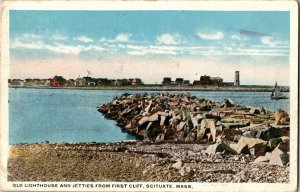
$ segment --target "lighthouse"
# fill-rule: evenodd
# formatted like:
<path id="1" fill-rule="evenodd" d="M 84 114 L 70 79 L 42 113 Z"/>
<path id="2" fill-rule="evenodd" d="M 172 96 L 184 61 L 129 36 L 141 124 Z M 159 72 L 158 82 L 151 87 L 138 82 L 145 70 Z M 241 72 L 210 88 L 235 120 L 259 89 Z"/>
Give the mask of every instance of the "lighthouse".
<path id="1" fill-rule="evenodd" d="M 239 71 L 235 71 L 235 79 L 234 86 L 240 86 L 240 80 L 239 75 Z"/>

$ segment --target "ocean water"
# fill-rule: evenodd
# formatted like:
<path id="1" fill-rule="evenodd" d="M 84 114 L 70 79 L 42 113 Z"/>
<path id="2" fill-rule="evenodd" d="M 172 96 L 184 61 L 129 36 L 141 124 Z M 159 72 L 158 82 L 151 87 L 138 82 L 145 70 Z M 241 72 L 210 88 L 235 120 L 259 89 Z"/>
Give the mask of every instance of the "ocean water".
<path id="1" fill-rule="evenodd" d="M 124 132 L 117 126 L 115 121 L 107 119 L 95 108 L 101 104 L 109 102 L 115 97 L 125 93 L 142 93 L 146 91 L 97 90 L 82 90 L 52 89 L 9 88 L 9 144 L 26 143 L 32 143 L 48 141 L 53 142 L 112 142 L 116 141 L 133 140 L 137 138 Z M 285 100 L 271 100 L 269 92 L 240 92 L 192 91 L 190 93 L 200 98 L 210 99 L 216 101 L 222 101 L 226 98 L 230 98 L 237 104 L 246 105 L 254 107 L 265 107 L 269 110 L 274 111 L 279 108 L 281 108 L 289 112 L 289 99 Z M 150 93 L 159 92 L 157 91 L 147 91 Z M 284 94 L 289 97 L 289 93 Z"/>

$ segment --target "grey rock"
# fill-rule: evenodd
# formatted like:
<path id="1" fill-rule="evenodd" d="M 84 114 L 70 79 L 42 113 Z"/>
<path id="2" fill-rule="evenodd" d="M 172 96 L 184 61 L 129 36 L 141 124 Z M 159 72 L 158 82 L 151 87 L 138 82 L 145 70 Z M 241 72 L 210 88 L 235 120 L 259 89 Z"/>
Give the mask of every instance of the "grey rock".
<path id="1" fill-rule="evenodd" d="M 148 119 L 150 118 L 146 117 L 141 117 L 143 118 L 139 120 L 138 123 L 139 125 L 143 125 L 144 123 L 148 122 Z"/>
<path id="2" fill-rule="evenodd" d="M 276 148 L 272 151 L 269 163 L 271 165 L 276 165 L 283 166 L 287 164 L 288 162 L 289 164 L 289 154 L 282 151 L 277 147 L 278 148 Z"/>
<path id="3" fill-rule="evenodd" d="M 256 158 L 253 163 L 257 164 L 266 163 L 270 161 L 270 157 L 268 156 L 260 156 Z"/>
<path id="4" fill-rule="evenodd" d="M 260 110 L 256 108 L 251 108 L 249 112 L 251 114 L 260 114 Z"/>
<path id="5" fill-rule="evenodd" d="M 252 139 L 255 135 L 255 132 L 253 131 L 247 131 L 243 133 L 242 136 L 247 137 L 251 137 Z"/>
<path id="6" fill-rule="evenodd" d="M 279 110 L 276 110 L 275 115 L 275 124 L 278 125 L 284 125 L 288 124 L 290 120 L 289 117 L 288 113 L 285 111 L 281 109 L 277 109 Z"/>
<path id="7" fill-rule="evenodd" d="M 183 164 L 181 160 L 178 160 L 177 162 L 172 165 L 172 168 L 179 170 L 180 170 Z"/>
<path id="8" fill-rule="evenodd" d="M 160 116 L 160 126 L 163 126 L 164 125 L 166 120 L 166 116 Z"/>
<path id="9" fill-rule="evenodd" d="M 268 147 L 272 150 L 274 150 L 279 144 L 280 142 L 281 144 L 282 140 L 279 136 L 279 138 L 271 138 L 268 142 Z"/>
<path id="10" fill-rule="evenodd" d="M 180 131 L 185 128 L 183 127 L 186 127 L 186 122 L 181 121 L 177 126 L 177 131 Z"/>
<path id="11" fill-rule="evenodd" d="M 154 121 L 158 121 L 158 114 L 154 113 L 156 114 L 151 115 L 148 119 L 148 121 L 153 122 Z"/>
<path id="12" fill-rule="evenodd" d="M 227 98 L 225 99 L 224 100 L 224 104 L 226 108 L 233 107 L 235 104 L 234 103 L 231 99 Z"/>

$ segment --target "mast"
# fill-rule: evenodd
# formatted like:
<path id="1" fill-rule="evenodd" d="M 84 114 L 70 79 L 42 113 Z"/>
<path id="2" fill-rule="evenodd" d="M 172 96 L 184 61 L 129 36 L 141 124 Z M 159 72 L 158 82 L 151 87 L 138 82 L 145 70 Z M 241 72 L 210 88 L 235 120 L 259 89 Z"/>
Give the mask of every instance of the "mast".
<path id="1" fill-rule="evenodd" d="M 282 96 L 282 92 L 281 94 L 280 89 L 277 84 L 277 80 L 275 84 L 275 98 L 277 98 L 281 96 Z"/>

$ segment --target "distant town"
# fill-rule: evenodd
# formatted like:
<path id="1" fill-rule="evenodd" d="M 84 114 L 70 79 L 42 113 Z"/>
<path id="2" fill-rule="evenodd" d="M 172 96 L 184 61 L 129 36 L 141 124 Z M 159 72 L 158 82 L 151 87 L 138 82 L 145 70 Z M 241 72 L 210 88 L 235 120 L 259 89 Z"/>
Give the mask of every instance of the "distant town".
<path id="1" fill-rule="evenodd" d="M 144 85 L 143 80 L 140 78 L 118 79 L 99 78 L 95 78 L 87 76 L 85 77 L 74 79 L 66 79 L 62 76 L 55 75 L 53 78 L 45 79 L 34 78 L 34 79 L 29 78 L 27 79 L 8 79 L 9 86 L 37 86 L 58 87 L 81 86 L 105 86 L 103 85 L 112 86 L 137 86 Z M 205 87 L 210 86 L 215 87 L 236 86 L 240 86 L 239 75 L 239 71 L 235 71 L 235 82 L 223 82 L 223 79 L 219 77 L 213 77 L 205 75 L 201 76 L 199 80 L 195 80 L 192 84 L 190 81 L 183 78 L 176 78 L 173 81 L 171 77 L 164 77 L 159 85 L 164 86 L 198 86 Z"/>
<path id="2" fill-rule="evenodd" d="M 164 77 L 160 84 L 145 84 L 141 78 L 116 79 L 100 78 L 95 78 L 88 75 L 84 77 L 79 77 L 76 79 L 66 79 L 62 76 L 55 75 L 53 78 L 43 79 L 36 78 L 18 79 L 9 79 L 8 82 L 9 87 L 18 87 L 57 88 L 89 88 L 93 89 L 102 88 L 139 88 L 160 87 L 166 89 L 182 90 L 193 89 L 191 90 L 204 88 L 206 89 L 221 90 L 219 89 L 230 90 L 228 89 L 237 90 L 244 90 L 250 88 L 255 91 L 272 91 L 273 86 L 251 85 L 240 85 L 240 75 L 239 71 L 235 71 L 234 76 L 234 82 L 224 82 L 221 77 L 213 77 L 205 75 L 200 76 L 200 78 L 191 82 L 180 77 L 173 79 L 170 77 Z M 280 91 L 289 91 L 289 87 L 280 87 Z"/>

